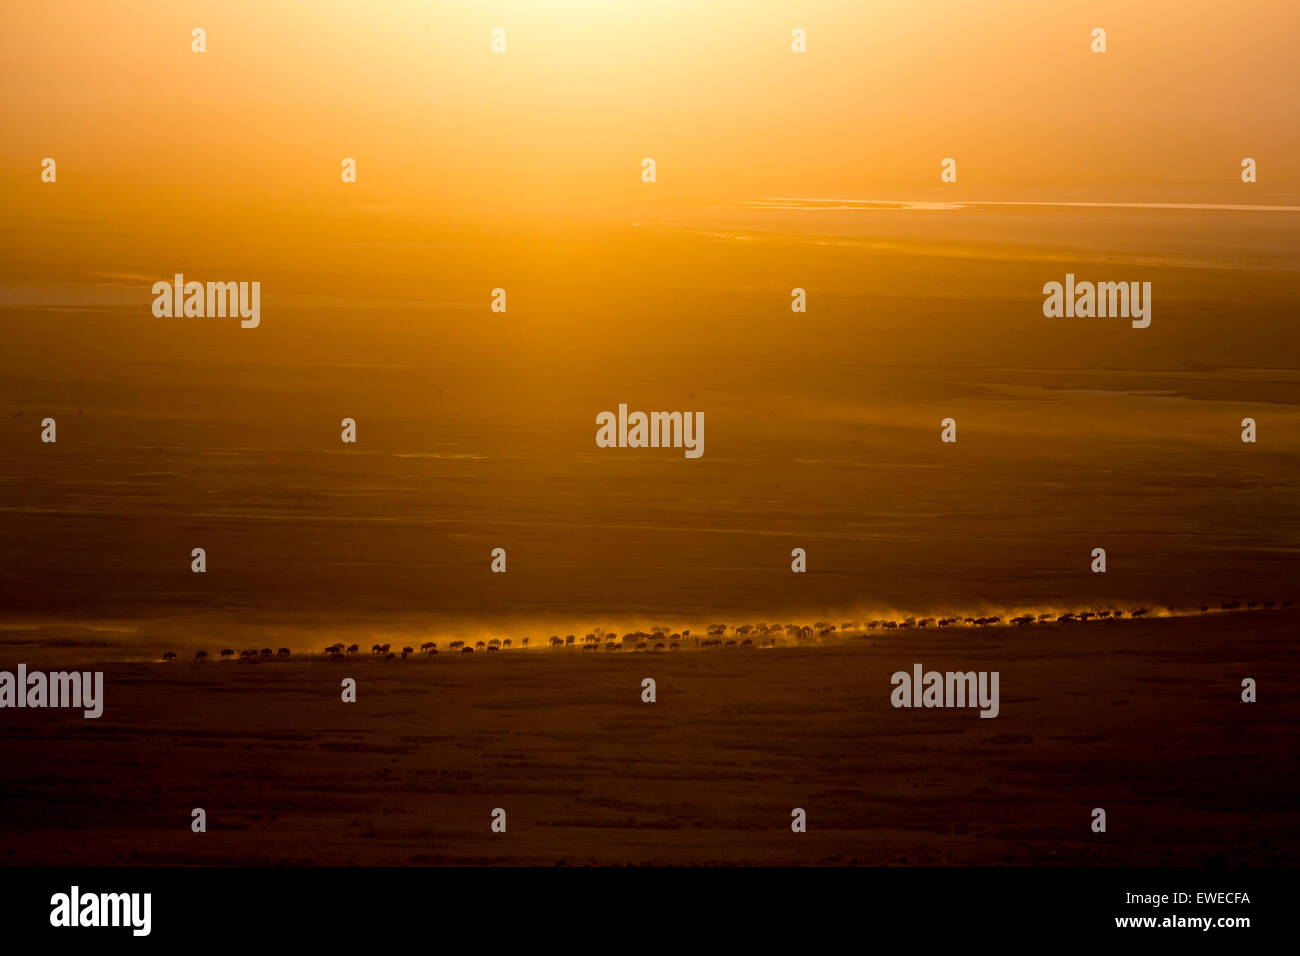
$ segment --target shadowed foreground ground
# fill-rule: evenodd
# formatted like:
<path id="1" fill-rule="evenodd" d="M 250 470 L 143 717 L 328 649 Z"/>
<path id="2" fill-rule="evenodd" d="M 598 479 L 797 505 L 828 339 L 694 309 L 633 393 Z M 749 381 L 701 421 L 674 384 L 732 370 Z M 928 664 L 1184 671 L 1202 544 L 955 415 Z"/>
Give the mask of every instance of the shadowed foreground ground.
<path id="1" fill-rule="evenodd" d="M 1065 626 L 887 634 L 830 647 L 644 655 L 595 655 L 547 650 L 426 660 L 106 665 L 106 710 L 98 722 L 55 711 L 8 710 L 0 713 L 0 845 L 7 864 L 251 863 L 382 864 L 814 864 L 1204 864 L 1294 864 L 1300 835 L 1296 611 Z M 981 720 L 975 711 L 892 709 L 889 674 L 919 661 L 928 668 L 1001 671 L 1001 717 Z M 1100 805 L 1109 814 L 1109 833 L 1090 833 L 1090 811 Z M 339 680 L 358 678 L 359 703 L 340 703 Z M 640 703 L 640 681 L 650 675 L 658 682 L 658 703 Z M 1259 703 L 1240 702 L 1241 677 L 1259 681 Z M 808 810 L 809 833 L 789 832 L 792 807 Z M 508 833 L 489 833 L 492 808 L 508 810 Z M 189 832 L 190 809 L 208 812 L 209 833 Z"/>

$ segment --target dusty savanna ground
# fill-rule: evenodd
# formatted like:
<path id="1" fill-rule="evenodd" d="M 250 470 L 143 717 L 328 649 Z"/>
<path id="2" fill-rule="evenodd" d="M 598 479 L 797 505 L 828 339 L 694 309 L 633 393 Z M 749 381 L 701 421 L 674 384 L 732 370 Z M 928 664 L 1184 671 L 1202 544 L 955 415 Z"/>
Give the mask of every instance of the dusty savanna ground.
<path id="1" fill-rule="evenodd" d="M 56 711 L 0 711 L 0 851 L 6 864 L 252 863 L 375 864 L 1204 864 L 1295 863 L 1300 842 L 1299 655 L 1294 610 L 1077 625 L 882 634 L 836 646 L 619 655 L 539 649 L 439 660 L 106 665 L 106 710 L 98 722 Z M 989 721 L 973 711 L 892 709 L 890 673 L 919 661 L 927 668 L 1001 671 L 1001 716 Z M 341 703 L 338 683 L 347 675 L 358 679 L 359 702 Z M 1110 814 L 1107 834 L 1090 833 L 1090 811 L 1100 805 Z M 810 830 L 798 836 L 788 828 L 791 808 L 806 808 Z M 508 833 L 491 834 L 488 817 L 495 806 L 508 810 Z M 1239 701 L 1243 676 L 1259 680 L 1259 703 Z M 658 683 L 658 702 L 642 704 L 639 684 L 648 675 Z M 209 832 L 190 832 L 192 807 L 207 809 Z"/>

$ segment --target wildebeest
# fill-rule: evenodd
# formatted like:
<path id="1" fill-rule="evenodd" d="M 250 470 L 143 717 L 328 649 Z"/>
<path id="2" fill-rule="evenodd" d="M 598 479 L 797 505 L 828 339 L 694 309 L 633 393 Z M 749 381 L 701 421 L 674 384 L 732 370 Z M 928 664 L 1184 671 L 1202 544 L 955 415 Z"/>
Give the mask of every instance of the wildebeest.
<path id="1" fill-rule="evenodd" d="M 281 658 L 285 658 L 289 657 L 291 653 L 289 648 L 285 647 L 280 647 L 277 652 L 277 656 Z"/>
<path id="2" fill-rule="evenodd" d="M 401 658 L 405 659 L 409 656 L 414 653 L 414 649 L 410 646 L 406 646 L 402 648 L 401 654 Z"/>
<path id="3" fill-rule="evenodd" d="M 162 662 L 171 662 L 175 661 L 176 657 L 176 653 L 172 651 L 167 651 L 162 656 Z"/>
<path id="4" fill-rule="evenodd" d="M 500 651 L 500 647 L 498 645 L 492 644 L 487 647 L 487 650 L 489 653 L 498 652 Z"/>
<path id="5" fill-rule="evenodd" d="M 355 643 L 348 646 L 346 650 L 346 654 L 354 654 L 358 653 L 359 649 L 359 645 Z"/>
<path id="6" fill-rule="evenodd" d="M 206 660 L 208 655 L 206 650 L 201 649 L 196 652 L 195 656 L 195 660 Z"/>
<path id="7" fill-rule="evenodd" d="M 462 654 L 471 654 L 474 652 L 474 648 L 469 646 L 464 646 L 460 649 Z"/>
<path id="8" fill-rule="evenodd" d="M 235 653 L 233 649 L 222 649 L 219 655 L 221 659 L 228 659 L 233 658 Z"/>

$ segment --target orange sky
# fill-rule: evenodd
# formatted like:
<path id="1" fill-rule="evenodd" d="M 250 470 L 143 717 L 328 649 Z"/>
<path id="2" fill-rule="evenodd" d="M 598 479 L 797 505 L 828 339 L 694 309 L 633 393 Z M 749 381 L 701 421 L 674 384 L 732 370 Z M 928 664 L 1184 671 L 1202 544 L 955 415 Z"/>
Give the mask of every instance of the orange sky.
<path id="1" fill-rule="evenodd" d="M 1300 157 L 1294 101 L 1300 70 L 1292 48 L 1300 26 L 1300 5 L 1284 0 L 1249 4 L 985 2 L 832 3 L 549 0 L 391 4 L 222 2 L 56 2 L 7 5 L 0 15 L 3 131 L 0 170 L 4 200 L 24 213 L 40 208 L 39 159 L 55 156 L 63 189 L 81 188 L 80 211 L 128 219 L 130 207 L 188 196 L 201 203 L 253 202 L 271 218 L 277 205 L 338 201 L 340 159 L 358 158 L 360 201 L 373 211 L 476 214 L 518 208 L 593 212 L 789 195 L 906 198 L 944 188 L 970 199 L 1030 189 L 1059 198 L 1240 199 L 1239 162 L 1249 154 L 1261 164 L 1250 202 L 1294 202 Z M 959 184 L 940 188 L 937 163 L 946 155 L 959 159 Z M 643 155 L 657 159 L 660 179 L 651 192 L 638 178 Z M 1108 29 L 1108 53 L 1091 54 L 1088 35 L 1095 25 Z M 808 30 L 808 53 L 790 53 L 790 30 Z M 193 26 L 207 29 L 208 53 L 189 51 Z M 490 52 L 490 30 L 506 28 L 507 53 Z"/>

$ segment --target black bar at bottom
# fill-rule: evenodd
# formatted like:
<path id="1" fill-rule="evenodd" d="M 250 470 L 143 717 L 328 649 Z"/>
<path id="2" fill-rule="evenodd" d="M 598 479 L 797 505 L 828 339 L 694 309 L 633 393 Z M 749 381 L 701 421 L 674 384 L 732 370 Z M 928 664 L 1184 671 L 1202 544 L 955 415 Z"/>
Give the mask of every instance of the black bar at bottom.
<path id="1" fill-rule="evenodd" d="M 1229 943 L 1283 932 L 1297 883 L 1293 869 L 820 868 L 816 869 L 632 868 L 408 868 L 172 868 L 0 869 L 0 921 L 7 943 L 23 937 L 95 946 L 268 941 L 332 944 L 348 938 L 375 943 L 393 933 L 436 942 L 581 941 L 620 946 L 638 939 L 667 946 L 708 936 L 728 945 L 810 944 L 847 933 L 849 939 L 907 936 L 927 944 L 940 940 L 1007 941 L 1101 936 L 1178 944 L 1196 938 Z M 72 926 L 72 922 L 114 922 L 117 926 Z"/>

